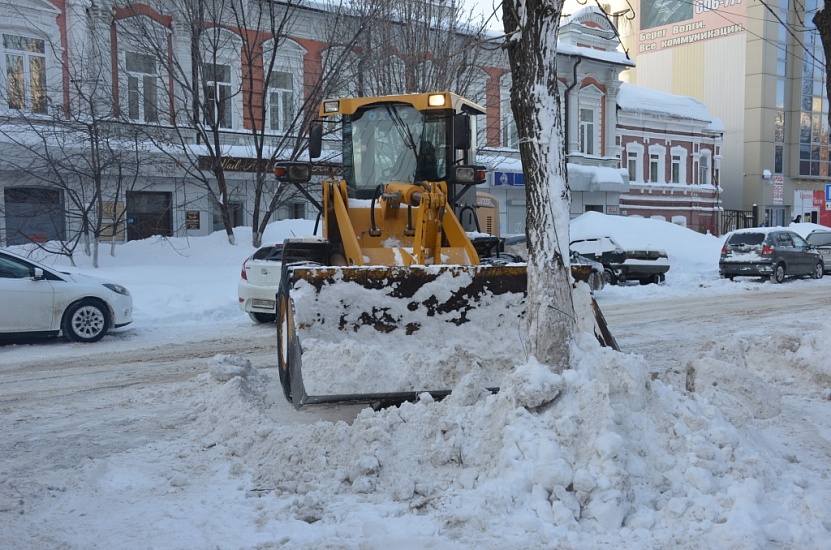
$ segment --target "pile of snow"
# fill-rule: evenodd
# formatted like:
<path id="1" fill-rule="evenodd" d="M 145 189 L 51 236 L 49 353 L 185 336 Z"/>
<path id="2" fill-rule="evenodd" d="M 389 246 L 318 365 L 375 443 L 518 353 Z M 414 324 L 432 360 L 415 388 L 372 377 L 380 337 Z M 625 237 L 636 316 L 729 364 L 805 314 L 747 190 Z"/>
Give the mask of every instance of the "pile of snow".
<path id="1" fill-rule="evenodd" d="M 91 458 L 80 465 L 50 473 L 43 481 L 53 498 L 27 517 L 3 516 L 12 525 L 10 541 L 23 545 L 34 541 L 55 547 L 406 548 L 814 548 L 831 546 L 829 480 L 810 479 L 791 465 L 792 455 L 776 452 L 747 423 L 774 419 L 782 405 L 782 386 L 815 387 L 814 393 L 827 391 L 831 378 L 827 364 L 829 323 L 798 337 L 725 338 L 689 360 L 687 388 L 674 388 L 651 376 L 651 366 L 640 356 L 600 348 L 592 332 L 588 290 L 581 284 L 574 298 L 583 323 L 573 345 L 573 368 L 559 375 L 533 360 L 518 357 L 515 369 L 501 380 L 501 392 L 490 395 L 475 374 L 463 377 L 447 399 L 437 403 L 426 393 L 419 402 L 376 412 L 365 408 L 351 423 L 321 421 L 297 426 L 274 417 L 272 400 L 278 373 L 254 370 L 245 357 L 221 355 L 206 364 L 206 372 L 165 397 L 185 404 L 189 415 L 172 423 L 178 428 L 169 441 L 152 441 L 126 452 Z M 127 284 L 136 296 L 136 331 L 149 331 L 157 322 L 170 328 L 170 310 L 192 314 L 192 321 L 178 320 L 177 328 L 233 313 L 244 323 L 233 293 L 240 263 L 254 250 L 246 245 L 228 246 L 222 234 L 201 239 L 134 242 L 119 248 L 116 257 L 103 259 L 101 273 Z M 624 300 L 638 289 L 643 297 L 697 292 L 702 285 L 718 286 L 717 263 L 722 240 L 656 220 L 586 215 L 592 230 L 608 231 L 624 244 L 650 244 L 668 251 L 672 267 L 665 286 L 603 289 L 614 300 Z M 190 278 L 212 266 L 222 270 L 223 290 L 214 282 L 209 293 Z M 414 365 L 430 342 L 417 340 L 398 343 Z M 337 347 L 315 358 L 319 362 L 339 360 Z M 274 226 L 275 240 L 292 224 L 282 223 Z M 384 376 L 381 364 L 365 376 Z M 776 364 L 777 379 L 770 379 L 769 364 Z M 230 301 L 227 312 L 216 300 Z M 217 281 L 215 270 L 203 280 Z M 582 218 L 571 225 L 578 232 Z"/>

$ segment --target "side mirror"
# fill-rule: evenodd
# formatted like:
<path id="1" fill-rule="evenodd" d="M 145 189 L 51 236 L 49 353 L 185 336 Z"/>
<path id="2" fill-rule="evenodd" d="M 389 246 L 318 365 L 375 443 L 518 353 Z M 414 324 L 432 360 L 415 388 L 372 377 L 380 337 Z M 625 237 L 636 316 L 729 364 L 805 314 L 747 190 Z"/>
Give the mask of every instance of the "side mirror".
<path id="1" fill-rule="evenodd" d="M 35 267 L 33 271 L 32 281 L 33 280 L 43 280 L 44 278 L 44 273 L 42 269 L 37 267 Z"/>
<path id="2" fill-rule="evenodd" d="M 465 114 L 456 114 L 453 118 L 453 145 L 455 149 L 468 150 L 471 146 L 471 131 L 470 116 Z"/>
<path id="3" fill-rule="evenodd" d="M 311 123 L 309 134 L 309 155 L 310 159 L 318 158 L 321 156 L 323 131 L 323 123 L 316 121 Z"/>

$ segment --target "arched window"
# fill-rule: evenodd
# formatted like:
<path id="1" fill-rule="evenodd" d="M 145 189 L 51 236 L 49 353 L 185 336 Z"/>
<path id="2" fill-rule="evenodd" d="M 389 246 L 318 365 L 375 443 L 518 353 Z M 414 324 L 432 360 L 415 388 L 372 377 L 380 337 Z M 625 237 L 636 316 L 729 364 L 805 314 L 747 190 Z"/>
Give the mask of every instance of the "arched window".
<path id="1" fill-rule="evenodd" d="M 302 101 L 303 60 L 306 50 L 294 41 L 286 40 L 281 43 L 275 52 L 273 48 L 273 43 L 266 43 L 263 47 L 263 55 L 265 87 L 266 118 L 265 122 L 267 130 L 282 133 L 290 132 L 293 128 L 297 111 Z"/>
<path id="2" fill-rule="evenodd" d="M 602 122 L 602 114 L 601 105 L 603 94 L 601 90 L 592 84 L 580 90 L 578 108 L 578 131 L 579 151 L 585 155 L 598 156 L 603 155 L 602 146 L 600 141 Z"/>
<path id="3" fill-rule="evenodd" d="M 241 119 L 242 109 L 240 89 L 241 59 L 241 38 L 237 35 L 222 28 L 210 28 L 203 34 L 200 46 L 202 57 L 199 86 L 203 95 L 202 106 L 203 120 L 205 124 L 225 129 L 235 128 Z"/>

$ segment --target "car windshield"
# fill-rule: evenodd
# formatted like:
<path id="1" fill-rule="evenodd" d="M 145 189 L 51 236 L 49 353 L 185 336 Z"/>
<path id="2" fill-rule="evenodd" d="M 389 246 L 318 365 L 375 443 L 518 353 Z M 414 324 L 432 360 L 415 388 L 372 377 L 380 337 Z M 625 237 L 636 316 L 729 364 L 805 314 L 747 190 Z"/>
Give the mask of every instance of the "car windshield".
<path id="1" fill-rule="evenodd" d="M 817 246 L 826 246 L 831 245 L 831 232 L 820 232 L 808 235 L 806 240 L 811 244 Z"/>
<path id="2" fill-rule="evenodd" d="M 728 244 L 732 246 L 739 246 L 743 245 L 752 246 L 757 246 L 762 244 L 766 236 L 764 233 L 736 233 L 730 237 Z"/>

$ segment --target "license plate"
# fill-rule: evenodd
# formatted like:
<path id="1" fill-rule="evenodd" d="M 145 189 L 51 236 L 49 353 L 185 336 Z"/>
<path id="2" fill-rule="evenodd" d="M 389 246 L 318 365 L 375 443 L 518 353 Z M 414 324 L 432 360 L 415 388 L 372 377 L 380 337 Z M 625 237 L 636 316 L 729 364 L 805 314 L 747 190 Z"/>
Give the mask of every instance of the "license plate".
<path id="1" fill-rule="evenodd" d="M 253 299 L 252 304 L 253 307 L 264 308 L 274 310 L 276 301 L 271 300 Z"/>

